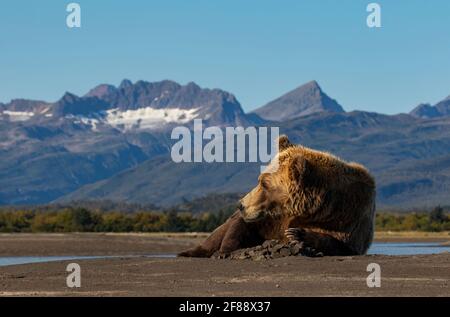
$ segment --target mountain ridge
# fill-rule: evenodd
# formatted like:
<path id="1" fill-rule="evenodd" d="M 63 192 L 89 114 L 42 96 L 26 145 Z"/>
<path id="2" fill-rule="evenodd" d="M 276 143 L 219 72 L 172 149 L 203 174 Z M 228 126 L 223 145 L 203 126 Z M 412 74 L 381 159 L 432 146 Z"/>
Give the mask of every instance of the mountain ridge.
<path id="1" fill-rule="evenodd" d="M 320 150 L 331 152 L 344 159 L 364 164 L 375 175 L 378 191 L 378 205 L 383 208 L 394 207 L 429 207 L 439 203 L 450 204 L 446 189 L 450 188 L 450 119 L 440 121 L 425 121 L 406 115 L 393 116 L 356 111 L 348 113 L 318 113 L 286 122 L 280 132 L 287 134 L 293 143 L 305 145 Z M 245 193 L 256 185 L 260 164 L 253 163 L 173 163 L 168 156 L 163 155 L 146 161 L 109 179 L 83 187 L 57 200 L 57 202 L 66 202 L 84 200 L 117 200 L 138 203 L 151 203 L 166 207 L 188 200 L 195 199 L 211 193 Z"/>
<path id="2" fill-rule="evenodd" d="M 15 99 L 7 104 L 0 104 L 0 118 L 19 121 L 24 121 L 37 118 L 41 119 L 45 117 L 49 120 L 69 116 L 78 117 L 78 122 L 94 125 L 109 124 L 108 116 L 113 120 L 116 128 L 123 126 L 128 128 L 161 129 L 170 128 L 173 123 L 185 124 L 195 118 L 202 119 L 206 125 L 216 125 L 220 126 L 233 125 L 240 125 L 247 126 L 260 123 L 264 120 L 253 114 L 249 115 L 244 112 L 239 102 L 233 94 L 219 89 L 202 88 L 193 82 L 182 85 L 170 80 L 151 82 L 140 80 L 134 83 L 125 78 L 118 87 L 107 84 L 100 84 L 90 90 L 81 97 L 67 91 L 58 101 L 52 103 L 48 102 L 20 99 Z M 151 123 L 140 124 L 146 120 Z"/>
<path id="3" fill-rule="evenodd" d="M 271 120 L 263 119 L 255 112 L 245 113 L 235 95 L 222 90 L 203 88 L 192 82 L 182 85 L 169 80 L 151 83 L 144 81 L 133 82 L 125 79 L 117 86 L 105 84 L 95 86 L 82 96 L 67 92 L 55 102 L 15 99 L 6 104 L 0 104 L 0 196 L 1 204 L 38 204 L 71 199 L 108 198 L 135 201 L 152 199 L 151 203 L 169 205 L 213 191 L 220 193 L 246 191 L 255 184 L 259 165 L 219 164 L 174 165 L 169 156 L 174 141 L 170 137 L 171 128 L 180 125 L 192 128 L 192 119 L 199 118 L 204 120 L 204 126 L 276 126 L 290 137 L 292 142 L 335 153 L 345 159 L 359 162 L 367 166 L 375 175 L 379 185 L 378 202 L 381 206 L 408 206 L 421 203 L 450 204 L 448 194 L 450 190 L 450 115 L 425 118 L 409 114 L 388 115 L 362 111 L 345 112 L 338 103 L 326 95 L 315 80 L 281 96 L 276 107 L 282 107 L 286 96 L 294 100 L 286 106 L 299 104 L 308 106 L 286 116 L 278 110 L 272 112 Z M 447 98 L 437 104 L 441 110 L 446 108 Z M 333 101 L 330 108 L 322 107 Z"/>

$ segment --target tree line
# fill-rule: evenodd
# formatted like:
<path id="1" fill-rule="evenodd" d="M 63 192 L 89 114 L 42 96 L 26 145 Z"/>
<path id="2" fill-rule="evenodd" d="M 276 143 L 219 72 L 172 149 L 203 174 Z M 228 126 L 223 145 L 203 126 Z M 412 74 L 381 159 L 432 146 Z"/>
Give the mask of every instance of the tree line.
<path id="1" fill-rule="evenodd" d="M 55 209 L 48 210 L 36 209 L 0 209 L 0 232 L 128 232 L 210 232 L 224 222 L 236 210 L 232 205 L 213 212 L 192 213 L 173 209 L 162 211 L 141 211 L 132 213 L 126 212 L 93 210 L 85 207 L 64 207 L 59 210 Z M 434 232 L 445 231 L 450 231 L 450 215 L 440 207 L 437 207 L 430 212 L 416 213 L 397 213 L 381 212 L 376 215 L 376 231 L 430 231 Z"/>
<path id="2" fill-rule="evenodd" d="M 376 214 L 375 229 L 379 231 L 420 231 L 433 232 L 450 231 L 450 214 L 444 211 L 442 207 L 438 206 L 430 212 L 417 213 L 417 212 L 399 214 L 386 212 Z"/>
<path id="3" fill-rule="evenodd" d="M 178 212 L 173 210 L 169 210 L 164 212 L 154 211 L 130 213 L 118 212 L 104 212 L 94 211 L 84 208 L 73 208 L 69 207 L 58 211 L 50 211 L 50 212 L 31 210 L 0 211 L 0 232 L 46 232 L 50 233 L 57 232 L 208 232 L 213 230 L 227 219 L 233 211 L 229 209 L 223 209 L 215 213 L 204 213 L 195 215 L 189 212 Z"/>

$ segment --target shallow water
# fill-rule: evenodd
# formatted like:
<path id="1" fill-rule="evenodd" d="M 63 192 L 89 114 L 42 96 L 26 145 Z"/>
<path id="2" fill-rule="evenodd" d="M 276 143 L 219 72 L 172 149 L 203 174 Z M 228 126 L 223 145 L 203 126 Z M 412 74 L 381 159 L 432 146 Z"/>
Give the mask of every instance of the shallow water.
<path id="1" fill-rule="evenodd" d="M 373 243 L 367 254 L 392 255 L 407 255 L 430 254 L 435 254 L 445 252 L 450 252 L 450 246 L 444 246 L 438 243 Z M 8 257 L 0 257 L 0 267 L 5 266 L 23 264 L 39 263 L 57 261 L 67 261 L 78 260 L 95 259 L 118 258 L 134 258 L 138 257 L 159 258 L 174 258 L 176 254 L 157 254 L 153 255 L 147 255 L 143 256 L 141 255 L 119 256 L 44 256 L 40 257 L 36 256 Z"/>
<path id="2" fill-rule="evenodd" d="M 154 255 L 141 255 L 119 256 L 31 256 L 9 257 L 0 257 L 0 267 L 3 266 L 26 264 L 39 263 L 59 261 L 65 261 L 97 259 L 118 258 L 135 258 L 139 257 L 156 258 L 173 258 L 177 256 L 174 254 L 158 254 Z"/>
<path id="3" fill-rule="evenodd" d="M 369 250 L 368 249 L 368 254 L 393 255 L 407 255 L 430 254 L 435 254 L 445 252 L 450 252 L 450 245 L 445 246 L 438 243 L 418 243 L 412 242 L 414 243 L 373 243 Z"/>
<path id="4" fill-rule="evenodd" d="M 16 265 L 21 264 L 25 264 L 38 263 L 55 261 L 76 260 L 92 259 L 105 258 L 109 257 L 95 256 L 44 256 L 40 257 L 36 256 L 22 256 L 20 257 L 0 257 L 0 266 Z"/>

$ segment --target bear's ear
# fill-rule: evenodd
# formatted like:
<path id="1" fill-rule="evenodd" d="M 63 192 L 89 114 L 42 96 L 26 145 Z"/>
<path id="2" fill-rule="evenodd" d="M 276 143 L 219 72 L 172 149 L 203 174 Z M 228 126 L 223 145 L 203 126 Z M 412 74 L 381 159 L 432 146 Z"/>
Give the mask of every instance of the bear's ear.
<path id="1" fill-rule="evenodd" d="M 286 135 L 282 135 L 278 138 L 279 152 L 281 152 L 290 147 L 294 146 L 290 141 Z"/>
<path id="2" fill-rule="evenodd" d="M 291 180 L 299 186 L 306 186 L 309 182 L 308 180 L 310 176 L 311 172 L 311 166 L 307 160 L 301 156 L 296 156 L 291 162 L 289 168 L 289 176 Z"/>

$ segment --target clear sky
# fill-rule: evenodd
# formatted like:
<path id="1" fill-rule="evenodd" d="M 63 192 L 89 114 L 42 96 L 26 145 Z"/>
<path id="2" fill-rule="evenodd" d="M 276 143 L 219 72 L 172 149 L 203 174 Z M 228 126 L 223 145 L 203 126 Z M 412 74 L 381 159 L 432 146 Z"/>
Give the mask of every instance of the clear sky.
<path id="1" fill-rule="evenodd" d="M 22 0 L 2 0 L 0 4 L 0 102 L 7 102 L 12 98 L 18 97 L 56 101 L 66 90 L 81 95 L 99 83 L 119 84 L 122 79 L 157 81 L 170 78 L 183 84 L 193 81 L 204 87 L 223 89 L 234 93 L 246 111 L 251 110 L 312 79 L 317 80 L 327 94 L 343 105 L 346 110 L 359 109 L 387 113 L 407 112 L 420 102 L 436 103 L 450 94 L 450 0 L 406 0 L 384 1 L 356 0 L 329 1 L 273 0 L 166 0 L 154 1 L 132 0 L 78 0 L 82 10 L 82 28 L 69 30 L 66 25 L 66 5 L 73 1 L 55 0 L 36 1 Z M 382 29 L 369 29 L 366 24 L 366 5 L 371 2 L 378 2 L 382 9 Z"/>

